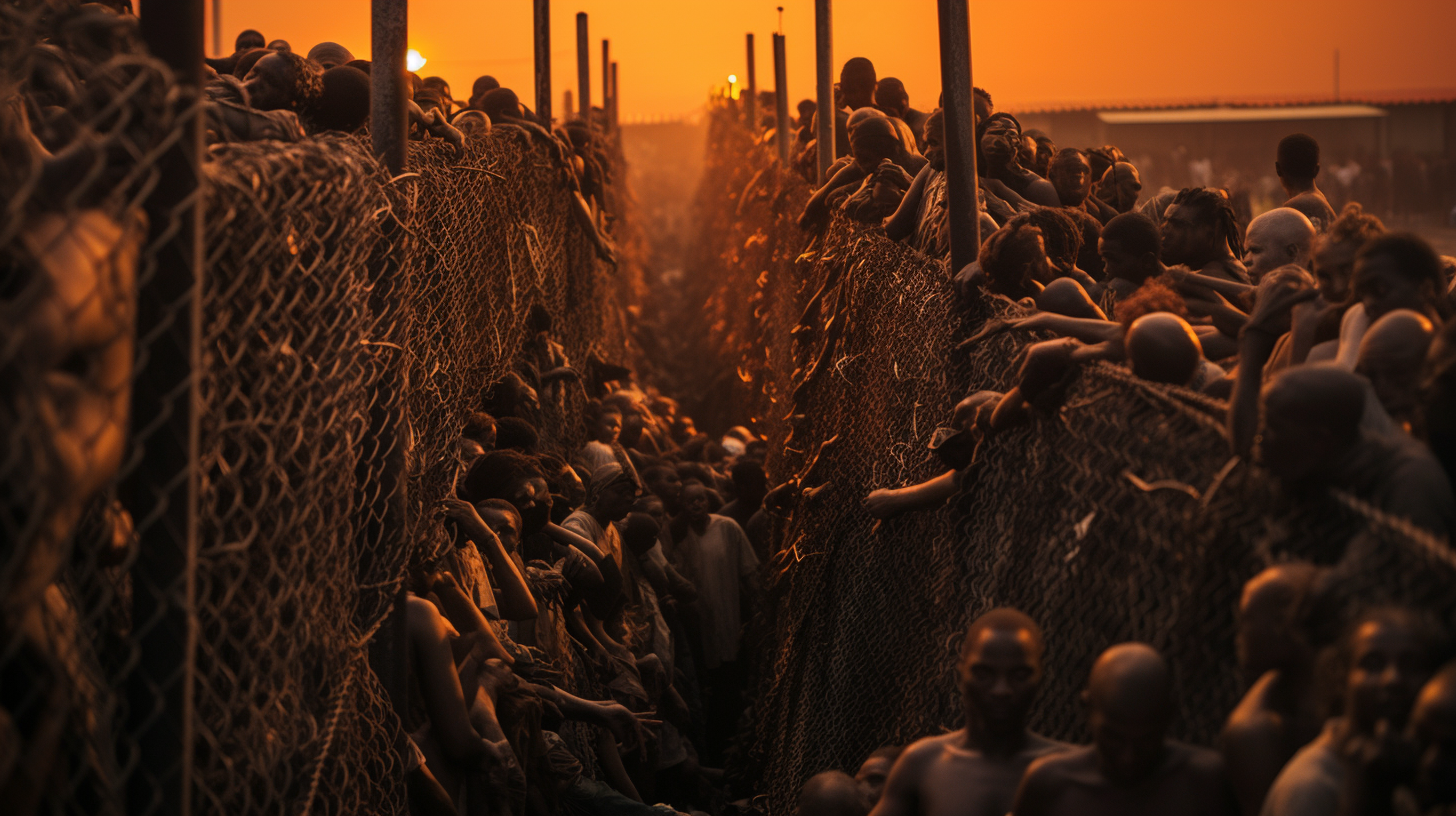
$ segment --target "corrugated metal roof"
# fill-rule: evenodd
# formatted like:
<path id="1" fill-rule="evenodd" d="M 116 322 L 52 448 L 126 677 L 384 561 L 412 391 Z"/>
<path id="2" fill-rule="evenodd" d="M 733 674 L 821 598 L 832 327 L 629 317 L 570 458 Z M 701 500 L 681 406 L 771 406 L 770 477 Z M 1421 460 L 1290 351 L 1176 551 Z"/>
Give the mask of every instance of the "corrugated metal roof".
<path id="1" fill-rule="evenodd" d="M 1102 111 L 1097 114 L 1099 119 L 1108 124 L 1147 124 L 1200 123 L 1375 118 L 1385 117 L 1387 113 L 1384 109 L 1367 105 L 1314 105 L 1310 106 L 1271 107 L 1216 107 L 1139 111 Z"/>
<path id="2" fill-rule="evenodd" d="M 1405 89 L 1351 94 L 1337 101 L 1327 95 L 1300 97 L 1284 95 L 1263 97 L 1255 95 L 1230 98 L 1187 98 L 1176 100 L 1109 101 L 1051 102 L 1034 103 L 1022 106 L 1010 105 L 1005 108 L 1014 114 L 1095 113 L 1107 111 L 1147 111 L 1204 108 L 1279 108 L 1354 104 L 1359 105 L 1381 106 L 1456 103 L 1456 89 Z"/>

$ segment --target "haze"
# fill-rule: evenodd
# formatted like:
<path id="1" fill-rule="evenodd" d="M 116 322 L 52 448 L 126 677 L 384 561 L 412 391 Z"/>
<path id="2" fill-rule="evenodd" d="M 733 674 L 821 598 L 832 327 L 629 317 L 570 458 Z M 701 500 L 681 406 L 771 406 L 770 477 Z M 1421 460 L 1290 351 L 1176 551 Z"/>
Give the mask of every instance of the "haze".
<path id="1" fill-rule="evenodd" d="M 1341 50 L 1341 92 L 1345 98 L 1447 95 L 1456 87 L 1456 60 L 1449 55 L 1456 27 L 1456 2 L 1449 0 L 1302 3 L 1238 0 L 1209 4 L 1131 0 L 1017 2 L 972 0 L 974 81 L 991 92 L 1000 108 L 1021 109 L 1059 105 L 1206 102 L 1221 100 L 1328 98 L 1333 89 L 1333 52 Z M 575 12 L 590 14 L 593 100 L 600 101 L 600 38 L 607 37 L 619 66 L 623 119 L 687 116 L 732 72 L 746 78 L 744 33 L 757 34 L 759 87 L 772 88 L 771 34 L 777 27 L 776 3 L 712 2 L 708 0 L 557 0 L 552 3 L 554 104 L 559 108 L 562 90 L 575 87 Z M 430 61 L 420 74 L 445 76 L 458 99 L 466 97 L 474 77 L 489 73 L 533 103 L 531 0 L 481 3 L 462 0 L 413 0 L 410 11 L 410 43 Z M 833 17 L 835 68 L 851 56 L 869 56 L 881 75 L 902 78 L 916 108 L 931 109 L 940 90 L 935 0 L 835 0 Z M 368 0 L 224 0 L 223 31 L 227 51 L 239 30 L 252 27 L 305 51 L 317 41 L 336 40 L 364 59 L 370 53 Z M 787 0 L 782 20 L 789 55 L 788 80 L 792 100 L 812 96 L 814 30 L 812 0 Z"/>

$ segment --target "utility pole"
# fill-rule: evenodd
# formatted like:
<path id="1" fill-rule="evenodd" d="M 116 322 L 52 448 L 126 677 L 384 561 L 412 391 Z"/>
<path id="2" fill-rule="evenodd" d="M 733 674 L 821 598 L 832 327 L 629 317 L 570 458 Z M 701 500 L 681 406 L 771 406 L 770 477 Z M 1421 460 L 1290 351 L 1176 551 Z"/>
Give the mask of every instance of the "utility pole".
<path id="1" fill-rule="evenodd" d="M 816 58 L 817 123 L 817 183 L 821 186 L 828 181 L 827 172 L 835 157 L 836 147 L 835 143 L 837 112 L 834 101 L 832 63 L 833 65 L 831 15 L 830 0 L 815 0 Z"/>
<path id="2" fill-rule="evenodd" d="M 947 215 L 950 239 L 952 275 L 978 258 L 980 242 L 976 146 L 968 0 L 938 0 L 939 28 L 948 205 Z"/>

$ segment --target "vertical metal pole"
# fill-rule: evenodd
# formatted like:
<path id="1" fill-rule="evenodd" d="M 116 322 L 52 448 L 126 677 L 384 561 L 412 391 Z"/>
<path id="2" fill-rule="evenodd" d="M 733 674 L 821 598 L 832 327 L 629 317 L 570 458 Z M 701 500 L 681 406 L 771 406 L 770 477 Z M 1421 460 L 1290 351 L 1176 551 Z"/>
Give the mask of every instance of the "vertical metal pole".
<path id="1" fill-rule="evenodd" d="M 361 451 L 361 474 L 375 483 L 364 485 L 372 505 L 362 545 L 384 554 L 403 548 L 405 465 L 402 439 L 404 386 L 401 361 L 396 359 L 377 365 L 377 381 L 371 385 L 370 438 Z M 404 172 L 407 166 L 407 87 L 408 0 L 372 0 L 371 41 L 371 137 L 375 154 L 394 177 Z M 393 609 L 370 646 L 370 660 L 398 713 L 407 710 L 408 657 L 405 621 L 405 589 L 398 589 Z M 387 250 L 371 284 L 370 305 L 375 316 L 389 315 L 399 308 L 404 229 L 392 213 L 383 225 Z M 403 343 L 401 321 L 380 319 L 385 335 L 380 338 L 382 348 Z"/>
<path id="2" fill-rule="evenodd" d="M 137 560 L 132 567 L 132 626 L 139 660 L 128 681 L 128 731 L 137 741 L 138 769 L 128 780 L 127 813 L 190 814 L 194 723 L 194 659 L 196 646 L 195 577 L 198 540 L 199 474 L 199 374 L 201 367 L 201 281 L 204 252 L 200 161 L 204 148 L 200 94 L 205 43 L 205 8 L 201 0 L 147 0 L 139 23 L 142 36 L 153 55 L 168 64 L 190 109 L 181 124 L 181 139 L 158 160 L 158 184 L 146 202 L 154 267 L 138 284 L 137 336 L 146 344 L 133 384 L 131 420 L 140 460 L 121 485 L 122 499 L 136 520 L 140 535 Z"/>
<path id="3" fill-rule="evenodd" d="M 580 12 L 576 15 L 577 31 L 577 71 L 578 75 L 577 90 L 579 109 L 579 117 L 584 121 L 589 122 L 591 108 L 588 21 L 588 15 L 584 12 Z"/>
<path id="4" fill-rule="evenodd" d="M 213 34 L 213 52 L 216 57 L 222 57 L 228 54 L 224 51 L 222 27 L 222 0 L 212 0 L 213 24 L 212 32 Z"/>
<path id="5" fill-rule="evenodd" d="M 576 111 L 573 93 L 570 88 L 563 90 L 563 113 L 564 117 L 571 117 Z"/>
<path id="6" fill-rule="evenodd" d="M 951 270 L 953 274 L 977 259 L 980 247 L 977 167 L 968 0 L 938 0 L 946 168 L 948 192 L 948 222 L 951 252 Z"/>
<path id="7" fill-rule="evenodd" d="M 835 158 L 836 150 L 835 140 L 837 111 L 834 103 L 832 37 L 830 0 L 815 0 L 817 121 L 817 181 L 821 186 L 828 180 L 827 173 Z"/>
<path id="8" fill-rule="evenodd" d="M 748 32 L 746 36 L 747 86 L 748 99 L 745 108 L 750 129 L 756 133 L 758 124 L 757 117 L 757 100 L 756 67 L 754 39 L 754 34 Z"/>
<path id="9" fill-rule="evenodd" d="M 788 89 L 786 77 L 786 47 L 784 34 L 773 33 L 776 113 L 776 140 L 780 163 L 786 168 L 789 162 L 791 129 L 788 117 Z"/>
<path id="10" fill-rule="evenodd" d="M 609 119 L 612 100 L 611 96 L 612 90 L 610 83 L 610 57 L 609 40 L 603 39 L 601 43 L 601 75 L 603 99 L 602 109 Z"/>
<path id="11" fill-rule="evenodd" d="M 611 91 L 610 98 L 610 121 L 611 127 L 615 132 L 618 127 L 619 123 L 619 99 L 618 74 L 617 70 L 618 62 L 612 61 L 610 68 Z"/>
<path id="12" fill-rule="evenodd" d="M 553 122 L 552 103 L 550 34 L 550 0 L 534 0 L 535 96 L 535 107 L 539 123 L 549 131 Z M 567 109 L 564 113 L 569 116 L 571 110 Z"/>
<path id="13" fill-rule="evenodd" d="M 371 108 L 370 131 L 374 151 L 393 176 L 404 171 L 407 153 L 407 118 L 406 107 L 408 80 L 406 63 L 407 47 L 407 0 L 372 0 L 371 41 L 372 57 L 371 80 Z"/>

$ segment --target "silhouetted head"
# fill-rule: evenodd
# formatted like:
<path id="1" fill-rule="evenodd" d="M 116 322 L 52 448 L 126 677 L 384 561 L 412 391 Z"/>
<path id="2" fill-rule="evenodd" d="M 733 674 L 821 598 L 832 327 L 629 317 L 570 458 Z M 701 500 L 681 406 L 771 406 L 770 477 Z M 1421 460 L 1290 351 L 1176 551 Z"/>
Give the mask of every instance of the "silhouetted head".
<path id="1" fill-rule="evenodd" d="M 1140 213 L 1128 212 L 1114 217 L 1103 227 L 1098 244 L 1098 252 L 1103 264 L 1105 278 L 1120 278 L 1139 284 L 1148 278 L 1160 273 L 1161 236 L 1157 225 L 1148 217 Z"/>
<path id="2" fill-rule="evenodd" d="M 927 117 L 924 126 L 923 137 L 925 144 L 924 157 L 935 170 L 944 172 L 945 166 L 944 125 L 943 111 L 938 108 Z"/>
<path id="3" fill-rule="evenodd" d="M 329 69 L 323 73 L 323 91 L 314 123 L 321 129 L 351 133 L 359 129 L 368 121 L 370 110 L 370 77 L 358 69 L 345 65 Z"/>
<path id="4" fill-rule="evenodd" d="M 864 789 L 848 774 L 838 770 L 822 772 L 811 777 L 801 789 L 797 810 L 798 816 L 866 816 L 872 807 Z"/>
<path id="5" fill-rule="evenodd" d="M 323 42 L 314 46 L 308 53 L 308 59 L 315 61 L 327 69 L 346 64 L 354 60 L 354 56 L 342 45 L 332 42 Z"/>
<path id="6" fill-rule="evenodd" d="M 1410 421 L 1416 414 L 1421 372 L 1435 332 L 1434 324 L 1424 314 L 1408 309 L 1399 309 L 1386 313 L 1371 325 L 1361 340 L 1355 370 L 1370 382 L 1381 404 L 1391 416 L 1399 421 Z"/>
<path id="7" fill-rule="evenodd" d="M 1278 176 L 1287 183 L 1306 185 L 1314 180 L 1318 176 L 1320 169 L 1320 150 L 1317 140 L 1305 134 L 1293 134 L 1283 138 L 1278 145 L 1275 169 Z"/>
<path id="8" fill-rule="evenodd" d="M 1141 317 L 1133 322 L 1126 333 L 1124 344 L 1133 372 L 1142 379 L 1157 383 L 1184 386 L 1190 382 L 1204 360 L 1200 341 L 1187 321 L 1177 315 L 1166 312 L 1156 312 Z"/>
<path id="9" fill-rule="evenodd" d="M 267 50 L 275 51 L 292 52 L 291 44 L 287 41 L 282 39 L 277 39 L 269 42 L 266 46 Z"/>
<path id="10" fill-rule="evenodd" d="M 1290 264 L 1306 267 L 1310 266 L 1310 251 L 1316 232 L 1315 227 L 1303 213 L 1287 206 L 1270 210 L 1254 218 L 1248 226 L 1244 243 L 1245 251 L 1243 260 L 1252 281 L 1256 283 L 1267 273 L 1277 268 Z"/>
<path id="11" fill-rule="evenodd" d="M 984 241 L 980 251 L 980 263 L 987 276 L 988 290 L 1015 299 L 1032 293 L 1036 288 L 1033 283 L 1051 278 L 1053 274 L 1046 253 L 1042 231 L 1028 221 L 1018 223 L 1013 220 Z"/>
<path id="12" fill-rule="evenodd" d="M 244 85 L 251 106 L 259 111 L 288 110 L 303 115 L 310 115 L 317 107 L 324 91 L 323 70 L 318 64 L 289 52 L 266 52 L 253 66 L 245 78 Z"/>
<path id="13" fill-rule="evenodd" d="M 883 160 L 896 158 L 902 150 L 901 135 L 888 118 L 874 108 L 866 108 L 856 112 L 856 116 L 864 111 L 873 111 L 874 115 L 865 117 L 861 120 L 852 124 L 848 129 L 851 152 L 857 165 L 866 173 L 872 173 Z"/>
<path id="14" fill-rule="evenodd" d="M 1262 389 L 1262 421 L 1258 447 L 1259 460 L 1282 481 L 1296 483 L 1313 479 L 1325 472 L 1358 441 L 1360 420 L 1364 412 L 1365 386 L 1357 375 L 1336 367 L 1308 365 L 1286 369 Z"/>
<path id="15" fill-rule="evenodd" d="M 505 88 L 497 88 L 487 92 L 479 98 L 479 109 L 486 113 L 493 121 L 499 121 L 503 119 L 521 119 L 524 115 L 519 99 L 513 90 Z"/>
<path id="16" fill-rule="evenodd" d="M 1353 282 L 1354 296 L 1364 304 L 1367 317 L 1373 321 L 1395 309 L 1410 309 L 1435 317 L 1444 317 L 1441 301 L 1446 290 L 1446 282 L 1440 259 L 1425 240 L 1413 233 L 1389 233 L 1368 241 L 1356 255 Z"/>
<path id="17" fill-rule="evenodd" d="M 856 57 L 846 61 L 842 69 L 839 84 L 844 96 L 844 104 L 852 110 L 873 105 L 877 81 L 875 69 L 871 61 L 862 57 Z"/>
<path id="18" fill-rule="evenodd" d="M 1164 214 L 1161 230 L 1162 260 L 1166 265 L 1186 264 L 1200 268 L 1203 263 L 1228 251 L 1237 257 L 1242 255 L 1242 236 L 1238 228 L 1237 216 L 1226 194 L 1221 190 L 1210 188 L 1185 188 L 1177 194 Z"/>
<path id="19" fill-rule="evenodd" d="M 1239 664 L 1247 682 L 1252 683 L 1269 670 L 1307 669 L 1314 656 L 1313 647 L 1306 633 L 1303 619 L 1318 581 L 1325 571 L 1307 562 L 1289 562 L 1267 568 L 1245 583 L 1239 604 L 1236 643 Z"/>
<path id="20" fill-rule="evenodd" d="M 632 473 L 616 462 L 599 465 L 592 473 L 587 486 L 587 506 L 592 509 L 593 513 L 610 521 L 619 521 L 627 517 L 637 496 L 638 484 Z"/>
<path id="21" fill-rule="evenodd" d="M 1144 643 L 1123 643 L 1105 650 L 1094 664 L 1084 698 L 1089 710 L 1089 723 L 1100 768 L 1105 778 L 1115 785 L 1134 785 L 1156 771 L 1164 756 L 1166 731 L 1172 715 L 1172 677 L 1168 664 L 1156 650 Z"/>
<path id="22" fill-rule="evenodd" d="M 1432 809 L 1456 805 L 1456 662 L 1445 666 L 1422 688 L 1411 715 L 1410 734 L 1419 752 L 1415 788 L 1422 807 L 1429 813 Z"/>
<path id="23" fill-rule="evenodd" d="M 991 117 L 995 111 L 993 102 L 990 94 L 982 88 L 973 86 L 972 96 L 975 124 L 977 128 Z M 936 107 L 943 107 L 943 100 Z"/>
<path id="24" fill-rule="evenodd" d="M 1339 215 L 1315 241 L 1312 254 L 1313 269 L 1321 296 L 1328 303 L 1345 303 L 1350 294 L 1356 254 L 1369 241 L 1385 233 L 1384 225 L 1378 217 L 1364 212 L 1360 204 L 1352 202 L 1345 206 Z"/>
<path id="25" fill-rule="evenodd" d="M 865 791 L 872 807 L 879 802 L 890 771 L 903 750 L 900 746 L 884 746 L 871 753 L 862 764 L 855 775 L 855 779 Z"/>
<path id="26" fill-rule="evenodd" d="M 877 107 L 888 115 L 903 119 L 909 109 L 909 97 L 904 85 L 898 78 L 887 77 L 879 80 L 876 86 L 874 97 L 874 102 Z"/>
<path id="27" fill-rule="evenodd" d="M 246 29 L 237 35 L 235 42 L 235 53 L 245 52 L 254 49 L 264 48 L 266 41 L 263 34 L 256 30 L 250 29 Z"/>
<path id="28" fill-rule="evenodd" d="M 1136 206 L 1142 187 L 1140 176 L 1135 166 L 1125 161 L 1119 161 L 1107 168 L 1101 175 L 1095 191 L 1098 198 L 1120 213 L 1128 213 Z"/>

